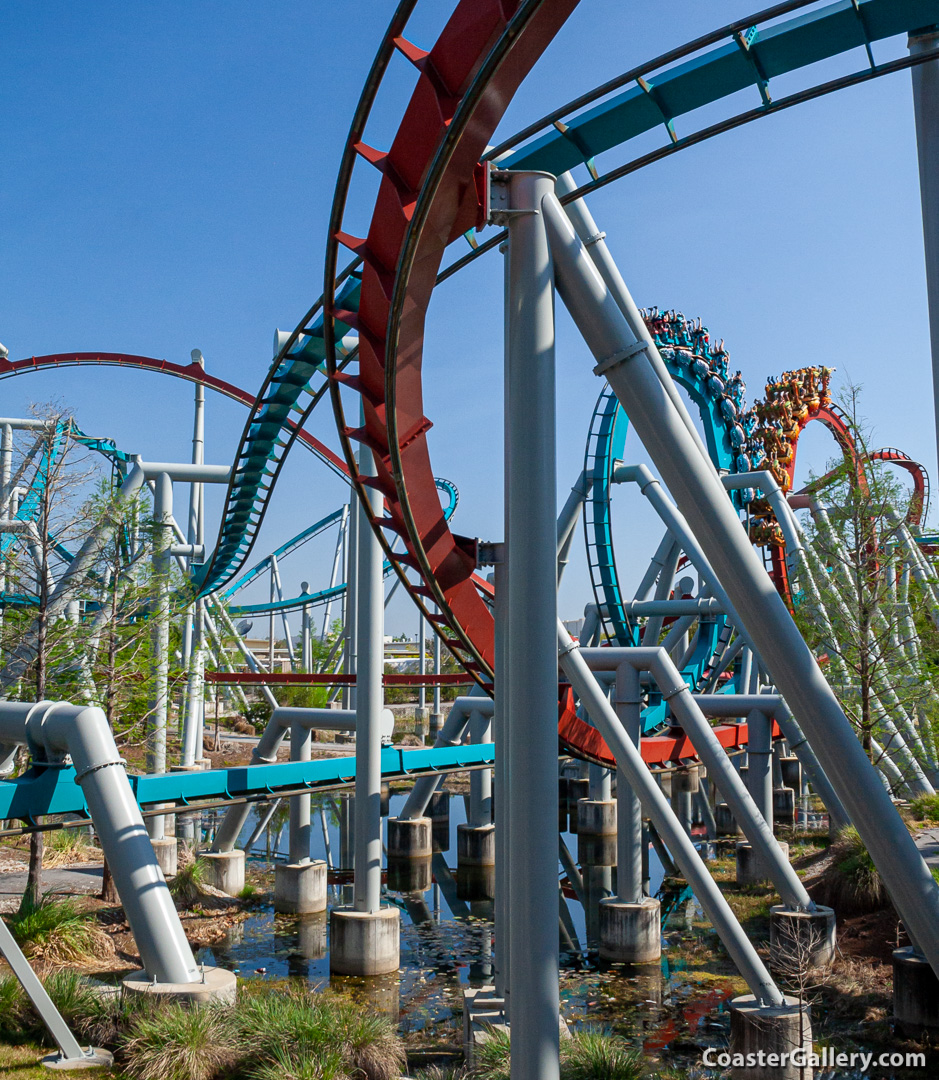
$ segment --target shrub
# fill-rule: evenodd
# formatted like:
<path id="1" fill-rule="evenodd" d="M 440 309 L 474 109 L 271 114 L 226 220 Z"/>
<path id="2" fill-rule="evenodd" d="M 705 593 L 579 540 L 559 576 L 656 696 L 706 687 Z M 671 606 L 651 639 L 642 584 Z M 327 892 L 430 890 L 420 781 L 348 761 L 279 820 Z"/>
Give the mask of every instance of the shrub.
<path id="1" fill-rule="evenodd" d="M 335 1051 L 339 1052 L 339 1066 L 346 1071 L 334 1073 L 337 1078 L 347 1074 L 365 1080 L 393 1080 L 399 1076 L 406 1062 L 402 1046 L 389 1019 L 361 1010 L 350 998 L 335 993 L 292 988 L 286 992 L 252 997 L 238 1004 L 237 1019 L 242 1039 L 253 1043 L 251 1078 L 262 1080 L 281 1075 L 296 1076 L 300 1080 L 318 1076 L 314 1068 L 331 1069 Z M 322 1080 L 328 1080 L 333 1074 L 325 1070 Z"/>
<path id="2" fill-rule="evenodd" d="M 642 1056 L 628 1045 L 622 1038 L 597 1029 L 582 1029 L 572 1032 L 572 1038 L 563 1042 L 561 1047 L 562 1063 L 561 1075 L 564 1080 L 639 1080 L 643 1073 Z"/>
<path id="3" fill-rule="evenodd" d="M 121 1041 L 127 1075 L 142 1080 L 211 1080 L 235 1064 L 245 1050 L 237 1050 L 230 1008 L 209 1006 L 190 1008 L 169 1004 L 151 1010 L 139 1010 L 132 1017 L 129 1030 Z"/>
<path id="4" fill-rule="evenodd" d="M 18 980 L 12 975 L 0 977 L 0 1037 L 18 1041 L 25 1034 L 26 1019 L 29 1009 L 29 1003 Z"/>
<path id="5" fill-rule="evenodd" d="M 910 812 L 916 820 L 926 821 L 932 824 L 939 824 L 939 793 L 921 795 L 910 802 Z"/>
<path id="6" fill-rule="evenodd" d="M 561 1058 L 560 1080 L 638 1080 L 644 1074 L 643 1057 L 620 1037 L 598 1029 L 585 1028 L 572 1031 L 569 1039 L 563 1039 L 560 1046 Z M 475 1051 L 475 1065 L 469 1074 L 482 1080 L 510 1080 L 510 1042 L 508 1033 L 500 1029 L 488 1029 L 486 1041 L 477 1044 Z"/>
<path id="7" fill-rule="evenodd" d="M 889 901 L 886 889 L 869 853 L 856 829 L 851 825 L 840 832 L 830 849 L 831 862 L 821 878 L 820 889 L 822 902 L 831 906 L 841 915 L 865 914 L 883 909 Z"/>
<path id="8" fill-rule="evenodd" d="M 44 961 L 50 965 L 57 966 L 107 959 L 114 955 L 114 947 L 110 937 L 98 924 L 93 912 L 80 909 L 77 899 L 70 897 L 54 898 L 47 892 L 37 905 L 28 904 L 7 919 L 9 929 L 27 957 Z"/>
<path id="9" fill-rule="evenodd" d="M 202 899 L 205 895 L 206 873 L 206 864 L 204 860 L 196 856 L 191 848 L 185 846 L 180 849 L 176 876 L 167 885 L 175 903 L 184 908 L 188 908 Z"/>
<path id="10" fill-rule="evenodd" d="M 102 852 L 93 846 L 85 829 L 62 828 L 46 832 L 44 840 L 43 866 L 48 869 L 69 864 L 101 860 Z"/>

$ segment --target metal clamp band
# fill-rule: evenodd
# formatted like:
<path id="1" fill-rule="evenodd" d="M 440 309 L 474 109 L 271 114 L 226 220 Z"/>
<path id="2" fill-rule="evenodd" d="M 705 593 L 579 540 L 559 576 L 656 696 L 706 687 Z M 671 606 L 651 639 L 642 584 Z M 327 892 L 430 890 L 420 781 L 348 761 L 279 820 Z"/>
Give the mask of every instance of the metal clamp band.
<path id="1" fill-rule="evenodd" d="M 668 691 L 660 690 L 661 694 L 663 700 L 667 701 L 680 693 L 688 691 L 688 686 L 684 683 L 679 685 Z"/>
<path id="2" fill-rule="evenodd" d="M 648 343 L 643 340 L 637 340 L 625 349 L 601 361 L 594 367 L 594 375 L 602 375 L 611 368 L 631 358 L 638 353 L 648 348 Z"/>
<path id="3" fill-rule="evenodd" d="M 126 767 L 126 762 L 123 758 L 118 760 L 106 762 L 90 767 L 75 776 L 74 783 L 79 784 L 89 775 L 109 767 L 116 766 Z"/>

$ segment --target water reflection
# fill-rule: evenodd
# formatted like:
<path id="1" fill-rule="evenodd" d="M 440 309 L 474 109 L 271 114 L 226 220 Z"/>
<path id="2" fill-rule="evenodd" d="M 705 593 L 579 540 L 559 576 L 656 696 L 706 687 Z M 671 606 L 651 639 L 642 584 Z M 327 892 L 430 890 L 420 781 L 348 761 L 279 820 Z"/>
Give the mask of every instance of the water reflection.
<path id="1" fill-rule="evenodd" d="M 434 1029 L 458 1042 L 457 1031 L 464 987 L 491 984 L 494 974 L 493 905 L 495 890 L 495 867 L 459 864 L 457 830 L 467 819 L 466 798 L 442 792 L 428 808 L 433 824 L 434 855 L 427 859 L 389 861 L 383 878 L 383 900 L 401 911 L 401 970 L 394 976 L 370 979 L 330 976 L 328 961 L 328 912 L 302 917 L 274 916 L 266 904 L 228 931 L 223 941 L 200 951 L 198 960 L 238 970 L 242 978 L 294 978 L 347 990 L 372 1008 L 397 1018 L 405 1030 Z M 562 967 L 562 1009 L 567 1021 L 609 1024 L 648 1047 L 690 1037 L 701 1017 L 732 994 L 732 983 L 713 980 L 722 970 L 719 963 L 706 987 L 696 984 L 679 962 L 632 970 L 621 964 L 600 966 L 596 953 L 600 900 L 616 894 L 616 837 L 576 835 L 576 819 L 563 799 L 559 805 L 559 927 Z M 313 797 L 311 858 L 326 860 L 329 866 L 329 908 L 351 901 L 354 799 L 351 793 Z M 250 854 L 253 867 L 268 870 L 288 853 L 287 802 L 280 805 L 260 832 Z M 667 933 L 678 941 L 700 915 L 692 897 L 666 892 Z M 651 892 L 658 892 L 665 876 L 660 858 L 650 849 L 644 862 Z M 404 804 L 406 793 L 392 792 L 382 810 L 395 816 Z M 253 813 L 244 833 L 246 839 L 270 809 L 262 805 Z M 571 794 L 580 797 L 577 779 L 570 781 Z"/>

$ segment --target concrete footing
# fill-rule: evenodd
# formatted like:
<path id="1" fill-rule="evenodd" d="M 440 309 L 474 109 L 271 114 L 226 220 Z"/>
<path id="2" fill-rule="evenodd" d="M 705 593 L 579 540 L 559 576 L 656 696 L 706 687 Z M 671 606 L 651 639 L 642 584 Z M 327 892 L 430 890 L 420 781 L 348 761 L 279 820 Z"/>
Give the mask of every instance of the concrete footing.
<path id="1" fill-rule="evenodd" d="M 812 1051 L 812 1032 L 809 1006 L 797 998 L 786 996 L 784 1005 L 776 1006 L 761 1005 L 752 994 L 730 1000 L 731 1023 L 729 1051 L 732 1057 L 730 1077 L 737 1080 L 811 1080 L 812 1068 L 799 1063 L 799 1054 L 794 1065 L 789 1056 L 798 1049 L 807 1057 Z M 737 1065 L 732 1062 L 740 1054 L 743 1064 Z"/>
<path id="2" fill-rule="evenodd" d="M 577 854 L 578 862 L 586 866 L 609 867 L 616 865 L 617 857 L 617 839 L 615 834 L 600 835 L 577 833 Z"/>
<path id="3" fill-rule="evenodd" d="M 599 954 L 602 959 L 635 964 L 658 962 L 661 956 L 660 902 L 655 898 L 646 898 L 638 903 L 625 903 L 614 897 L 601 900 L 599 904 Z"/>
<path id="4" fill-rule="evenodd" d="M 577 826 L 578 836 L 585 834 L 597 836 L 615 835 L 617 830 L 617 803 L 612 800 L 600 800 L 582 799 L 577 802 Z"/>
<path id="5" fill-rule="evenodd" d="M 423 858 L 404 859 L 389 856 L 387 867 L 387 883 L 389 891 L 404 893 L 423 893 L 432 886 L 432 861 L 429 855 Z"/>
<path id="6" fill-rule="evenodd" d="M 836 916 L 832 908 L 819 905 L 812 911 L 793 911 L 781 904 L 770 908 L 770 966 L 774 971 L 792 975 L 798 971 L 828 968 L 834 960 L 836 944 Z"/>
<path id="7" fill-rule="evenodd" d="M 893 951 L 893 1001 L 894 1021 L 905 1036 L 917 1038 L 928 1034 L 933 1040 L 939 1038 L 939 979 L 933 972 L 927 960 L 910 946 Z"/>
<path id="8" fill-rule="evenodd" d="M 233 973 L 222 968 L 206 967 L 201 971 L 201 980 L 193 983 L 154 983 L 144 970 L 133 972 L 124 977 L 121 984 L 125 995 L 154 998 L 186 1005 L 201 1005 L 214 1002 L 231 1004 L 236 1000 L 237 979 Z"/>
<path id="9" fill-rule="evenodd" d="M 241 892 L 245 884 L 245 852 L 238 849 L 225 852 L 210 852 L 200 855 L 206 866 L 208 884 L 230 895 L 236 895 Z"/>
<path id="10" fill-rule="evenodd" d="M 576 835 L 578 831 L 578 805 L 581 800 L 587 798 L 589 794 L 589 779 L 571 776 L 568 780 L 568 790 L 567 805 L 569 816 L 569 832 Z"/>
<path id="11" fill-rule="evenodd" d="M 389 858 L 428 858 L 433 854 L 432 823 L 428 816 L 409 819 L 389 818 L 387 822 L 387 850 Z"/>
<path id="12" fill-rule="evenodd" d="M 275 868 L 275 876 L 273 905 L 275 912 L 290 914 L 307 914 L 324 911 L 327 905 L 327 864 L 321 860 L 295 864 L 278 864 Z"/>
<path id="13" fill-rule="evenodd" d="M 151 843 L 158 863 L 166 879 L 174 877 L 178 869 L 178 849 L 175 837 L 167 837 L 163 839 L 152 839 Z"/>
<path id="14" fill-rule="evenodd" d="M 58 1071 L 73 1071 L 91 1068 L 109 1068 L 113 1065 L 114 1057 L 112 1053 L 105 1049 L 94 1047 L 87 1047 L 82 1058 L 64 1059 L 59 1051 L 45 1056 L 40 1060 L 43 1067 Z"/>
<path id="15" fill-rule="evenodd" d="M 672 794 L 694 794 L 698 792 L 700 786 L 698 766 L 690 766 L 686 768 L 678 770 L 672 774 Z"/>
<path id="16" fill-rule="evenodd" d="M 386 974 L 399 969 L 399 941 L 400 917 L 398 909 L 393 907 L 382 907 L 376 912 L 360 912 L 347 908 L 332 909 L 330 920 L 330 972 L 343 975 L 366 976 Z"/>
<path id="17" fill-rule="evenodd" d="M 458 864 L 478 867 L 495 865 L 495 825 L 473 826 L 465 824 L 457 827 L 457 844 Z"/>
<path id="18" fill-rule="evenodd" d="M 739 826 L 728 804 L 723 802 L 719 802 L 715 805 L 714 812 L 716 832 L 718 837 L 731 837 L 742 835 L 742 830 Z"/>
<path id="19" fill-rule="evenodd" d="M 773 821 L 774 827 L 782 826 L 791 828 L 795 823 L 795 813 L 796 807 L 794 790 L 789 787 L 774 788 L 773 797 Z"/>
<path id="20" fill-rule="evenodd" d="M 772 878 L 769 868 L 747 842 L 741 842 L 736 845 L 736 884 L 741 885 L 750 885 L 772 883 Z M 789 845 L 785 842 L 778 842 L 784 859 L 788 859 Z"/>
<path id="21" fill-rule="evenodd" d="M 802 773 L 801 764 L 797 756 L 783 756 L 779 758 L 780 772 L 783 784 L 797 792 L 801 791 L 802 787 Z"/>

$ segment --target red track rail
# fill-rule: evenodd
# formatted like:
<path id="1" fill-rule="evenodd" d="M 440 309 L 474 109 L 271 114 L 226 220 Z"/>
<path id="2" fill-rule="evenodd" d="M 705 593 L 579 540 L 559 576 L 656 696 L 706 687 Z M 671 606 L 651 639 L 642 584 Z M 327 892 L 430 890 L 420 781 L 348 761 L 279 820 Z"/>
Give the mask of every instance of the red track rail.
<path id="1" fill-rule="evenodd" d="M 318 685 L 331 686 L 356 684 L 356 674 L 330 674 L 242 672 L 205 672 L 205 682 L 223 685 Z M 385 686 L 466 686 L 474 684 L 472 678 L 466 674 L 454 673 L 433 674 L 385 673 L 382 680 Z"/>
<path id="2" fill-rule="evenodd" d="M 81 352 L 77 353 L 53 354 L 13 361 L 0 358 L 0 379 L 48 369 L 82 366 L 109 366 L 150 371 L 171 376 L 194 383 L 199 383 L 250 408 L 255 404 L 256 396 L 234 385 L 209 374 L 199 364 L 181 365 L 165 360 L 132 354 Z M 345 463 L 331 449 L 302 427 L 298 433 L 298 439 L 333 468 L 345 475 L 348 471 Z"/>

